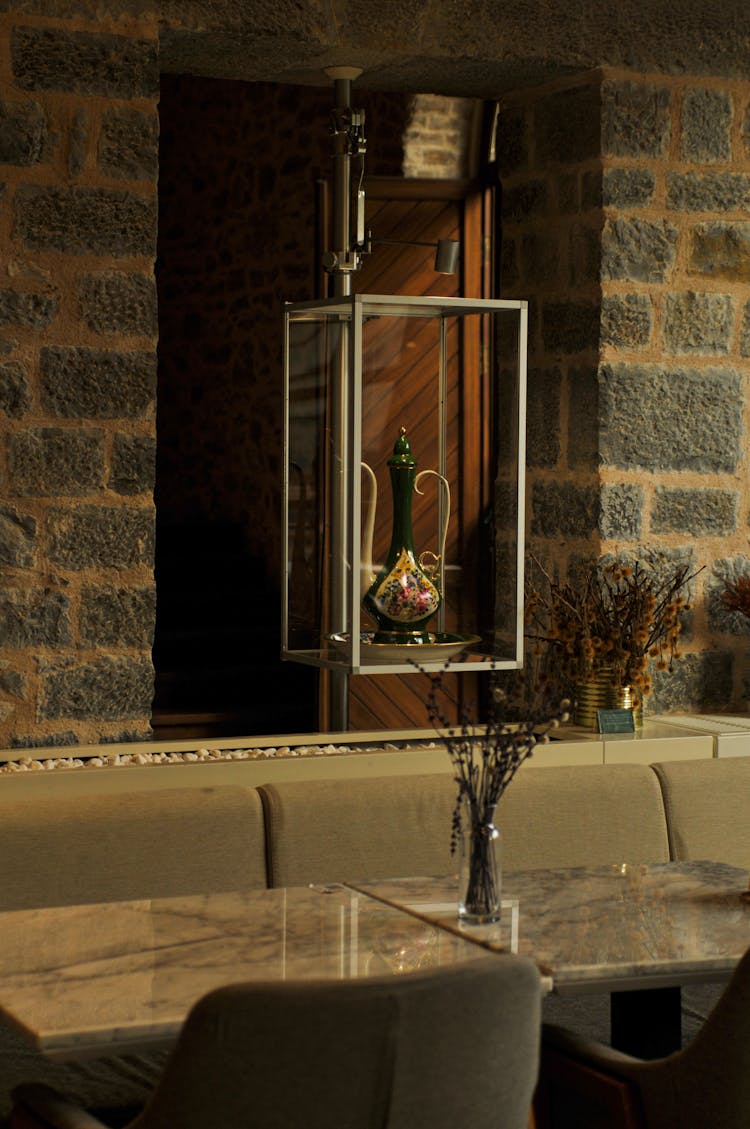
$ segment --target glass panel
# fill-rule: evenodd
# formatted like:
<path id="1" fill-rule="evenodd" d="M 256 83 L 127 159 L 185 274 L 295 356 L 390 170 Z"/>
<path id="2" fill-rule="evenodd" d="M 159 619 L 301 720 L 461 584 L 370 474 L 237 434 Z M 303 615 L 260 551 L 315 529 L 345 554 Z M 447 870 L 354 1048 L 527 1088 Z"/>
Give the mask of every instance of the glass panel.
<path id="1" fill-rule="evenodd" d="M 317 651 L 321 645 L 321 629 L 330 604 L 328 558 L 330 534 L 326 524 L 327 496 L 331 455 L 327 441 L 330 389 L 346 326 L 334 318 L 290 320 L 288 327 L 287 388 L 286 512 L 285 521 L 287 536 L 286 567 L 287 645 L 293 651 Z"/>
<path id="2" fill-rule="evenodd" d="M 405 647 L 389 639 L 387 652 L 372 645 L 373 621 L 360 602 L 388 555 L 395 523 L 388 460 L 403 427 L 418 469 L 443 475 L 450 490 L 450 515 L 444 553 L 440 537 L 448 515 L 447 492 L 435 474 L 426 474 L 411 495 L 411 529 L 416 557 L 425 568 L 436 567 L 434 579 L 443 596 L 442 607 L 422 630 L 483 639 L 453 660 L 477 670 L 493 656 L 503 666 L 518 666 L 522 656 L 520 612 L 523 477 L 518 474 L 518 459 L 523 455 L 525 311 L 519 304 L 358 297 L 334 303 L 287 308 L 286 548 L 286 652 L 297 660 L 373 674 L 413 672 L 412 656 L 435 665 L 447 657 L 442 648 Z M 469 436 L 462 408 L 466 394 L 462 366 L 469 356 L 478 367 L 492 338 L 498 359 L 494 382 L 494 426 L 480 418 L 481 435 Z M 461 512 L 466 490 L 463 451 L 468 443 L 493 444 L 496 501 L 493 542 L 489 543 L 477 499 Z M 494 598 L 479 598 L 488 573 L 492 574 Z M 369 549 L 369 519 L 372 515 L 372 553 Z M 353 586 L 362 587 L 355 600 Z"/>
<path id="3" fill-rule="evenodd" d="M 495 566 L 494 636 L 496 653 L 505 658 L 511 658 L 517 654 L 522 642 L 522 610 L 517 579 L 522 578 L 523 563 L 521 557 L 524 515 L 518 504 L 522 500 L 525 471 L 523 452 L 525 448 L 525 435 L 520 431 L 519 420 L 525 421 L 525 310 L 523 324 L 519 325 L 519 319 L 506 316 L 495 316 L 494 343 L 496 399 L 496 461 L 494 532 Z"/>

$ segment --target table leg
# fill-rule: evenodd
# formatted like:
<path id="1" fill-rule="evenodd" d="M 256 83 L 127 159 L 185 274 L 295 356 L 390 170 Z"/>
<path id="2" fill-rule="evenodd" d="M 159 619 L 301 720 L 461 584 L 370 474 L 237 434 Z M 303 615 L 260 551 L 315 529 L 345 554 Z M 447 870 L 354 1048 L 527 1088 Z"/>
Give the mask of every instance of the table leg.
<path id="1" fill-rule="evenodd" d="M 611 993 L 611 1041 L 614 1048 L 641 1058 L 650 1060 L 666 1056 L 681 1048 L 681 992 L 679 987 L 615 992 Z"/>

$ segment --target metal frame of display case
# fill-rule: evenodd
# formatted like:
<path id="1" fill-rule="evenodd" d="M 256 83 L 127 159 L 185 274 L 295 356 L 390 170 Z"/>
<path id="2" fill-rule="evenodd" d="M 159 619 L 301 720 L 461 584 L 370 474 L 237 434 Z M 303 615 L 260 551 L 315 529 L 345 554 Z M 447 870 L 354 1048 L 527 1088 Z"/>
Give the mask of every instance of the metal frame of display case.
<path id="1" fill-rule="evenodd" d="M 517 669 L 523 664 L 524 479 L 525 455 L 527 302 L 518 300 L 368 295 L 349 295 L 329 299 L 286 304 L 284 312 L 284 402 L 282 564 L 282 658 L 349 674 L 376 675 L 414 673 L 413 657 L 427 669 L 441 669 L 443 658 L 423 662 L 417 646 L 409 646 L 403 661 L 373 662 L 360 644 L 362 625 L 360 566 L 362 491 L 360 468 L 362 461 L 363 364 L 363 337 L 366 321 L 378 317 L 440 319 L 437 385 L 438 473 L 445 475 L 446 451 L 447 330 L 449 319 L 516 312 L 517 320 L 512 327 L 515 339 L 515 394 L 514 398 L 516 447 L 514 464 L 516 485 L 515 640 L 512 654 L 497 655 L 492 648 L 470 647 L 452 661 L 452 668 L 460 671 L 485 670 L 490 662 L 497 669 Z M 320 393 L 326 397 L 326 405 L 317 407 L 319 426 L 324 438 L 326 469 L 322 472 L 325 515 L 318 513 L 318 525 L 327 525 L 328 547 L 328 573 L 323 603 L 328 607 L 311 626 L 312 639 L 302 646 L 290 638 L 292 569 L 293 528 L 291 470 L 295 449 L 292 401 L 295 395 L 295 330 L 305 325 L 325 336 L 337 337 L 321 362 Z M 440 631 L 445 608 L 440 609 L 434 629 Z M 333 634 L 345 637 L 345 642 L 330 643 Z"/>

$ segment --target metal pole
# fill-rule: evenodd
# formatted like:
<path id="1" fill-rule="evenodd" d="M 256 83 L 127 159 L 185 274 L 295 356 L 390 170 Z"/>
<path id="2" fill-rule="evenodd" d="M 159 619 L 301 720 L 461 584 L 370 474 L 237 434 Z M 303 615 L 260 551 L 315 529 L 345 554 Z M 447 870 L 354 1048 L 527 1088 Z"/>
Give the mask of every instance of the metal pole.
<path id="1" fill-rule="evenodd" d="M 349 328 L 343 323 L 335 362 L 332 383 L 331 427 L 332 467 L 330 500 L 331 554 L 329 578 L 331 624 L 337 630 L 344 621 L 346 609 L 346 555 L 348 542 L 347 479 L 346 455 L 348 449 L 347 388 L 349 376 Z M 334 297 L 349 296 L 352 292 L 351 270 L 348 265 L 351 248 L 351 154 L 347 136 L 340 130 L 335 135 L 332 233 L 334 244 L 333 253 L 339 255 L 343 269 L 332 268 Z M 349 711 L 349 677 L 347 673 L 330 671 L 328 681 L 328 717 L 331 730 L 344 732 L 348 729 Z M 325 72 L 334 80 L 335 107 L 339 121 L 349 110 L 351 97 L 351 81 L 362 72 L 356 68 L 336 67 Z M 350 567 L 356 567 L 356 562 L 349 562 Z"/>

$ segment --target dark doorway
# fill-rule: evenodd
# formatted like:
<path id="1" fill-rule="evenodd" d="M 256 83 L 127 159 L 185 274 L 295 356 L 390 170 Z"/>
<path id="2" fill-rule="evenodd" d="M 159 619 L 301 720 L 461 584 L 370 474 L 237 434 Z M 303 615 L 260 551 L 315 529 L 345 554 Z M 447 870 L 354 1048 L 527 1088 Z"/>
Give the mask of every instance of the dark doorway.
<path id="1" fill-rule="evenodd" d="M 328 123 L 332 102 L 331 89 L 162 76 L 157 279 L 160 335 L 157 407 L 156 536 L 157 619 L 153 653 L 157 679 L 152 724 L 157 737 L 214 737 L 313 732 L 318 729 L 318 674 L 313 668 L 279 661 L 281 547 L 282 303 L 316 297 L 320 275 L 315 249 L 316 182 L 330 174 L 331 150 Z M 400 173 L 406 96 L 362 93 L 368 119 L 368 170 L 381 175 Z"/>

